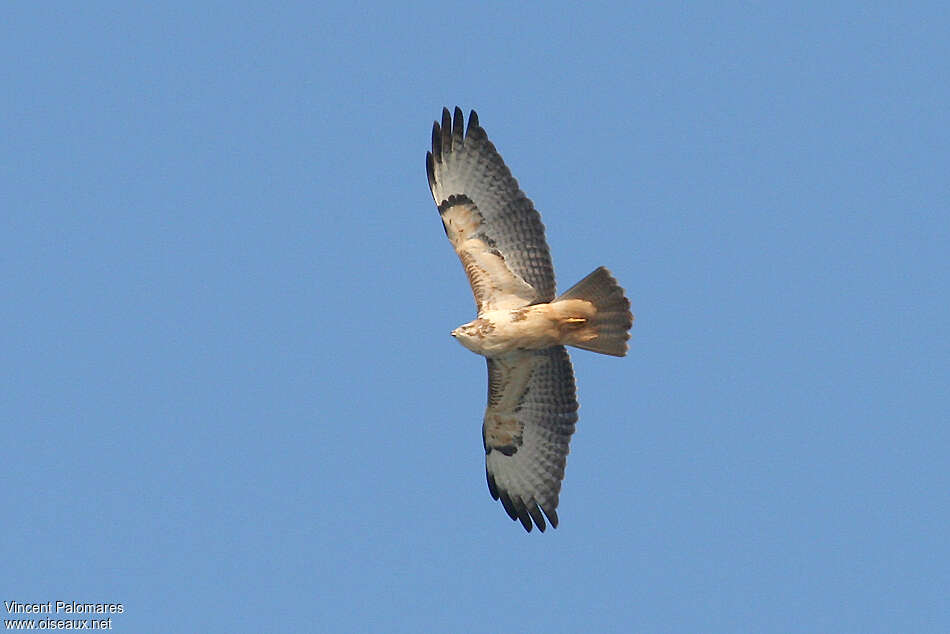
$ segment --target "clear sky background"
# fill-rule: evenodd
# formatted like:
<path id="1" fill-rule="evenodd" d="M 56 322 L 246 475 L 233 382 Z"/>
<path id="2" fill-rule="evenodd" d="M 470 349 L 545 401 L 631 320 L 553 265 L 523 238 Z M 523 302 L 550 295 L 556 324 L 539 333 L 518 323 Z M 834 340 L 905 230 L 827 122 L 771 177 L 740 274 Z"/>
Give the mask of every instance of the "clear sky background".
<path id="1" fill-rule="evenodd" d="M 950 335 L 947 316 L 950 287 L 950 15 L 945 3 L 679 4 L 326 3 L 101 3 L 6 4 L 0 13 L 0 355 L 3 452 L 0 600 L 122 602 L 113 631 L 343 631 L 946 632 L 950 627 Z M 471 293 L 427 189 L 424 164 L 434 118 L 453 105 L 477 109 L 484 127 L 544 219 L 561 290 L 603 264 L 624 284 L 637 318 L 627 359 L 573 351 L 581 408 L 562 493 L 559 529 L 527 534 L 488 495 L 480 430 L 486 390 L 485 362 L 454 342 L 448 331 L 475 316 Z"/>

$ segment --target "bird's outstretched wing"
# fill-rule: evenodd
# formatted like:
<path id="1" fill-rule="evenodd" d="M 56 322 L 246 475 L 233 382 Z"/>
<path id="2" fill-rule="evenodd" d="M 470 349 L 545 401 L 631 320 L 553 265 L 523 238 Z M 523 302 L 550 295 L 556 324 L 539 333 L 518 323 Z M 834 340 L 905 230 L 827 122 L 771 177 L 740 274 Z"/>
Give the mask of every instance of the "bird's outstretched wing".
<path id="1" fill-rule="evenodd" d="M 483 427 L 487 480 L 492 498 L 500 499 L 510 518 L 520 520 L 526 531 L 531 531 L 533 522 L 543 532 L 546 526 L 542 512 L 554 527 L 558 525 L 557 506 L 571 436 L 574 432 L 578 409 L 572 365 L 568 353 L 562 345 L 541 350 L 518 352 L 502 358 L 487 359 L 489 377 L 488 400 Z"/>
<path id="2" fill-rule="evenodd" d="M 447 108 L 443 108 L 442 121 L 433 123 L 432 149 L 426 156 L 428 180 L 434 200 L 439 209 L 446 233 L 461 260 L 472 287 L 479 312 L 502 308 L 514 308 L 533 303 L 552 301 L 555 293 L 554 272 L 540 216 L 523 192 L 482 128 L 474 110 L 470 113 L 467 131 L 461 109 L 456 106 L 453 119 Z"/>

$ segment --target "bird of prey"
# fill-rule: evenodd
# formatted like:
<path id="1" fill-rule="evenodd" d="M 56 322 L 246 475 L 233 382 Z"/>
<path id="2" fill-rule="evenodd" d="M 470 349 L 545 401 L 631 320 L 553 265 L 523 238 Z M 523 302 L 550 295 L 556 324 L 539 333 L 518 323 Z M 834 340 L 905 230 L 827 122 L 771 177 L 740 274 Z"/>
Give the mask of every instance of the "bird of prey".
<path id="1" fill-rule="evenodd" d="M 605 267 L 598 268 L 561 295 L 555 296 L 555 277 L 541 219 L 481 127 L 475 110 L 471 111 L 466 129 L 462 109 L 455 107 L 454 116 L 444 107 L 441 122 L 433 123 L 432 150 L 426 156 L 428 182 L 448 238 L 461 261 L 475 296 L 477 318 L 450 333 L 465 347 L 487 358 L 488 396 L 482 431 L 488 486 L 493 499 L 499 500 L 512 520 L 519 520 L 528 533 L 535 524 L 543 533 L 547 519 L 554 528 L 558 525 L 557 507 L 571 436 L 575 429 L 578 410 L 572 364 L 565 345 L 619 357 L 625 355 L 633 318 L 625 293 Z"/>

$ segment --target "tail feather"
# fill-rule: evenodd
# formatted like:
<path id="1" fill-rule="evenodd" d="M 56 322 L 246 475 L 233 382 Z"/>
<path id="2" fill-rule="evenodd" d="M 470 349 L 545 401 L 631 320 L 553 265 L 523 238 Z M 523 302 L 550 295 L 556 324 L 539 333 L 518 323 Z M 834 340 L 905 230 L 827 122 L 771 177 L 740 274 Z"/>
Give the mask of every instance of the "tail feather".
<path id="1" fill-rule="evenodd" d="M 625 296 L 623 290 L 605 267 L 599 267 L 560 296 L 555 301 L 570 299 L 581 299 L 592 303 L 597 311 L 590 322 L 597 334 L 595 338 L 586 341 L 570 344 L 577 347 L 604 354 L 615 356 L 625 356 L 628 349 L 627 342 L 634 318 L 630 311 L 630 302 Z"/>

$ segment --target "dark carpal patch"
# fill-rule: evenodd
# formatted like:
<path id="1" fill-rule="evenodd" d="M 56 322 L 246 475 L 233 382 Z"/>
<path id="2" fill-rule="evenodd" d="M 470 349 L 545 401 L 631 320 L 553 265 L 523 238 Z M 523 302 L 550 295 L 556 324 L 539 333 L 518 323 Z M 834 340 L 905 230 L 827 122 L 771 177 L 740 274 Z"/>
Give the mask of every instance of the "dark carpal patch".
<path id="1" fill-rule="evenodd" d="M 505 416 L 498 414 L 489 414 L 483 424 L 483 441 L 487 454 L 493 450 L 497 450 L 507 456 L 513 456 L 523 444 L 523 424 L 517 417 Z"/>
<path id="2" fill-rule="evenodd" d="M 487 440 L 485 426 L 483 425 L 482 433 L 484 450 L 486 456 L 491 454 L 495 449 L 504 455 L 510 457 L 516 454 L 519 447 L 512 444 L 501 446 L 490 446 Z"/>
<path id="3" fill-rule="evenodd" d="M 451 194 L 448 199 L 442 201 L 438 206 L 439 215 L 444 215 L 449 209 L 457 205 L 466 204 L 475 207 L 474 202 L 467 196 L 463 194 Z"/>

